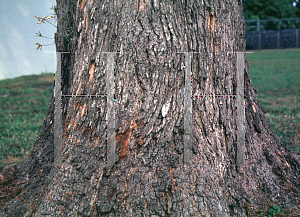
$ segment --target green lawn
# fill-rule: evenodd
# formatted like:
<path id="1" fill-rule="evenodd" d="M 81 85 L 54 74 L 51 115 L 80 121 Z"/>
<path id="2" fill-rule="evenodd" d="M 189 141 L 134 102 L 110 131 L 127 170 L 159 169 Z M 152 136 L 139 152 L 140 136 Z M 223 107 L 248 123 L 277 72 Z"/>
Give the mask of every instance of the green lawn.
<path id="1" fill-rule="evenodd" d="M 51 74 L 24 76 L 13 79 L 9 79 L 0 81 L 0 146 L 0 169 L 8 164 L 19 162 L 23 162 L 27 155 L 29 153 L 36 138 L 42 128 L 52 94 L 54 81 L 54 76 L 52 72 Z"/>
<path id="2" fill-rule="evenodd" d="M 266 116 L 280 139 L 290 149 L 300 152 L 300 66 L 299 62 L 300 56 L 300 49 L 283 49 L 281 50 L 265 50 L 259 51 L 254 50 L 252 54 L 246 54 L 250 64 L 250 73 L 253 84 L 258 91 L 258 97 L 261 104 L 266 112 Z M 44 119 L 46 115 L 53 89 L 54 77 L 52 73 L 39 75 L 25 76 L 13 79 L 9 79 L 0 81 L 0 169 L 9 164 L 17 162 L 23 162 L 30 151 L 34 142 L 42 127 Z"/>
<path id="3" fill-rule="evenodd" d="M 279 49 L 261 50 L 253 50 L 253 54 L 246 54 L 248 60 L 250 65 L 250 74 L 253 85 L 258 91 L 258 97 L 259 101 L 266 113 L 267 118 L 283 144 L 287 145 L 287 147 L 299 153 L 300 151 L 300 60 L 300 49 L 285 49 L 277 50 Z"/>

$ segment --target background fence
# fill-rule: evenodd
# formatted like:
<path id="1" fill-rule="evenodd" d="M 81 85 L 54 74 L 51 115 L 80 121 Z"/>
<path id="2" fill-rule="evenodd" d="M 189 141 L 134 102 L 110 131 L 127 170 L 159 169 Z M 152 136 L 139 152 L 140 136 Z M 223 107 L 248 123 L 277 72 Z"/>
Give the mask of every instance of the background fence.
<path id="1" fill-rule="evenodd" d="M 287 19 L 278 19 L 256 20 L 246 20 L 246 40 L 247 44 L 246 48 L 247 50 L 256 49 L 271 49 L 278 48 L 276 49 L 287 48 L 293 48 L 300 47 L 300 18 L 291 18 Z M 252 24 L 255 23 L 255 25 Z"/>

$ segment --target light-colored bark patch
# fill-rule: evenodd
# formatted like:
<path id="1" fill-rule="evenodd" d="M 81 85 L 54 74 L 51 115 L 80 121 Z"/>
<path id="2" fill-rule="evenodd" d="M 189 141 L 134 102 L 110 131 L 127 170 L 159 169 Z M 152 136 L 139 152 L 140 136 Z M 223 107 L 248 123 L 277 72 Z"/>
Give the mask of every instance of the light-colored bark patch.
<path id="1" fill-rule="evenodd" d="M 99 141 L 100 137 L 97 137 L 97 138 L 93 140 L 93 143 L 92 148 L 94 148 L 98 146 L 99 145 Z"/>
<path id="2" fill-rule="evenodd" d="M 80 6 L 81 10 L 83 10 L 84 6 L 85 7 L 87 0 L 83 0 L 81 3 L 81 8 Z"/>
<path id="3" fill-rule="evenodd" d="M 75 146 L 80 142 L 80 138 L 76 143 Z"/>
<path id="4" fill-rule="evenodd" d="M 81 78 L 80 83 L 76 92 L 76 95 L 78 95 L 78 94 L 81 89 L 82 80 Z"/>
<path id="5" fill-rule="evenodd" d="M 216 19 L 215 15 L 213 15 L 212 20 L 212 29 L 211 29 L 213 33 L 213 37 L 215 37 L 215 25 Z"/>
<path id="6" fill-rule="evenodd" d="M 77 116 L 75 115 L 73 118 L 72 122 L 69 126 L 68 129 L 72 126 L 74 126 L 75 122 Z"/>
<path id="7" fill-rule="evenodd" d="M 86 102 L 83 106 L 83 108 L 81 112 L 81 117 L 85 114 L 86 104 Z"/>
<path id="8" fill-rule="evenodd" d="M 89 15 L 87 11 L 86 21 L 85 19 L 86 26 L 85 31 L 86 33 L 88 29 L 88 15 Z"/>
<path id="9" fill-rule="evenodd" d="M 89 82 L 87 83 L 90 83 L 92 81 L 95 70 L 95 63 L 93 63 L 89 71 L 90 77 L 89 78 Z"/>
<path id="10" fill-rule="evenodd" d="M 142 1 L 144 0 L 138 0 L 137 3 L 137 5 L 138 11 L 142 11 L 146 10 L 147 6 L 148 5 L 146 4 L 151 5 L 151 2 L 148 0 Z"/>

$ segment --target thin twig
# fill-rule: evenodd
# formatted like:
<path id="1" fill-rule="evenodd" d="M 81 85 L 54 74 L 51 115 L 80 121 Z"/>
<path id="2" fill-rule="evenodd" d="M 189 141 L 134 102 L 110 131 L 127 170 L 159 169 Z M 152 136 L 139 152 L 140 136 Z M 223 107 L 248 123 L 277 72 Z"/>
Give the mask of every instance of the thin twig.
<path id="1" fill-rule="evenodd" d="M 43 36 L 40 32 L 39 30 L 39 33 L 36 33 L 36 36 L 41 37 L 47 38 L 49 39 L 53 39 L 55 38 L 51 38 Z"/>
<path id="2" fill-rule="evenodd" d="M 55 17 L 53 16 L 47 16 L 43 18 L 42 18 L 38 16 L 34 15 L 34 17 L 36 17 L 40 22 L 36 24 L 41 24 L 42 23 L 47 24 L 43 21 L 45 21 L 54 26 L 55 28 L 56 26 L 55 25 L 48 21 L 46 20 L 48 19 L 52 19 Z"/>
<path id="3" fill-rule="evenodd" d="M 36 52 L 38 49 L 42 50 L 42 46 L 47 46 L 55 44 L 53 43 L 54 44 L 42 45 L 36 42 L 34 42 L 38 47 L 36 48 Z"/>

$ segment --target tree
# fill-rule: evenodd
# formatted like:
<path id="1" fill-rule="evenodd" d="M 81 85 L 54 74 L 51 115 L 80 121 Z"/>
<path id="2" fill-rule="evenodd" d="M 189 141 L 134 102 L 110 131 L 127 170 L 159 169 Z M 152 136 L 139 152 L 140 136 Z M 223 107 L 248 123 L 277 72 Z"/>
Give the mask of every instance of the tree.
<path id="1" fill-rule="evenodd" d="M 296 7 L 295 5 L 296 11 L 296 16 L 299 17 L 300 17 L 300 5 L 299 1 L 300 0 L 296 1 Z"/>
<path id="2" fill-rule="evenodd" d="M 300 17 L 297 14 L 297 8 L 293 6 L 293 4 L 294 0 L 278 0 L 274 1 L 270 0 L 243 0 L 244 14 L 244 16 L 246 20 L 269 19 L 292 18 Z M 294 28 L 298 25 L 297 23 L 295 27 L 295 22 L 287 21 L 283 22 L 272 22 L 262 23 L 263 27 L 267 30 L 272 29 L 277 30 L 287 28 Z"/>
<path id="3" fill-rule="evenodd" d="M 257 17 L 260 19 L 266 19 L 287 18 L 293 18 L 297 17 L 296 14 L 296 8 L 292 4 L 296 1 L 294 0 L 281 0 L 273 1 L 269 0 L 265 1 L 259 0 L 243 0 L 244 14 L 246 20 L 251 19 L 256 19 Z"/>
<path id="4" fill-rule="evenodd" d="M 241 1 L 214 2 L 202 1 L 157 1 L 85 1 L 57 0 L 58 32 L 55 37 L 57 51 L 70 51 L 70 55 L 64 53 L 62 63 L 62 90 L 64 94 L 106 94 L 112 85 L 106 79 L 111 55 L 100 52 L 121 51 L 115 54 L 115 129 L 116 161 L 110 165 L 112 155 L 106 154 L 106 115 L 111 105 L 102 97 L 63 97 L 62 104 L 63 129 L 61 154 L 54 158 L 54 97 L 52 97 L 42 131 L 36 141 L 30 155 L 17 171 L 12 184 L 20 189 L 15 198 L 9 201 L 2 207 L 0 216 L 148 216 L 237 216 L 256 215 L 276 204 L 291 217 L 299 213 L 300 163 L 279 140 L 269 124 L 257 99 L 257 92 L 251 82 L 248 62 L 245 57 L 245 87 L 245 163 L 236 168 L 236 114 L 234 98 L 204 97 L 193 100 L 192 132 L 190 146 L 190 164 L 185 163 L 184 103 L 184 70 L 189 64 L 184 65 L 184 54 L 175 52 L 196 52 L 190 60 L 193 74 L 193 94 L 219 93 L 231 95 L 237 91 L 236 62 L 237 56 L 228 52 L 245 51 L 245 23 Z M 61 34 L 67 28 L 73 30 L 69 34 Z M 111 154 L 111 144 L 107 148 Z M 107 128 L 108 132 L 111 125 L 110 121 Z"/>

